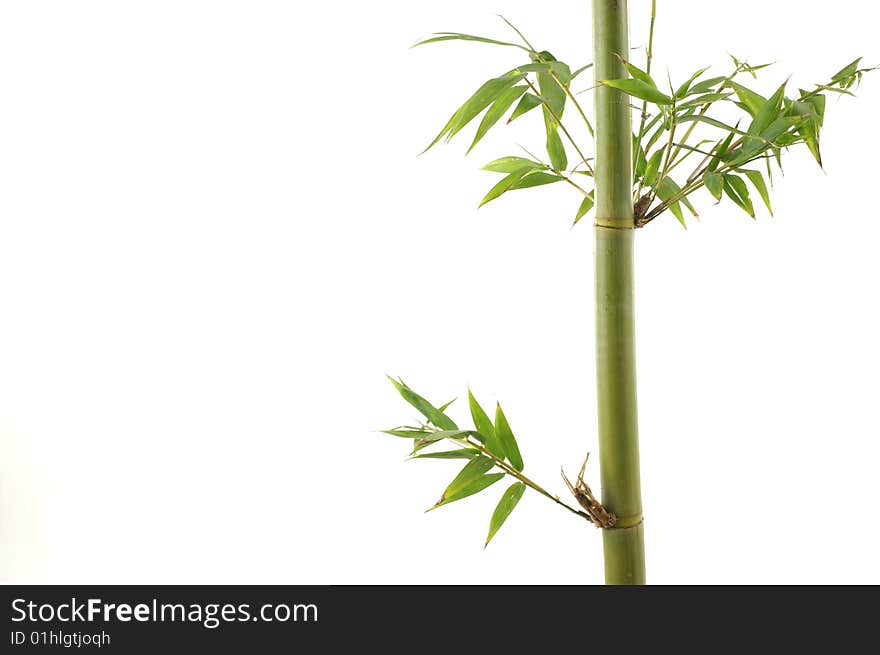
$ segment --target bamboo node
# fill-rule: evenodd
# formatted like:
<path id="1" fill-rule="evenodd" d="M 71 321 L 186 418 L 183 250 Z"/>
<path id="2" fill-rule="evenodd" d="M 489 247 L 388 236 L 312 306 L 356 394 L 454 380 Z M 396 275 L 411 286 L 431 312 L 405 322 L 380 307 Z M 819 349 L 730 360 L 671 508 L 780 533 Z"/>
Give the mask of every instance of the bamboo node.
<path id="1" fill-rule="evenodd" d="M 607 529 L 614 528 L 617 522 L 617 518 L 614 513 L 605 508 L 596 498 L 584 480 L 584 475 L 589 456 L 589 452 L 584 461 L 574 485 L 569 480 L 561 468 L 561 474 L 567 486 L 579 504 L 585 511 L 585 518 L 599 528 Z"/>

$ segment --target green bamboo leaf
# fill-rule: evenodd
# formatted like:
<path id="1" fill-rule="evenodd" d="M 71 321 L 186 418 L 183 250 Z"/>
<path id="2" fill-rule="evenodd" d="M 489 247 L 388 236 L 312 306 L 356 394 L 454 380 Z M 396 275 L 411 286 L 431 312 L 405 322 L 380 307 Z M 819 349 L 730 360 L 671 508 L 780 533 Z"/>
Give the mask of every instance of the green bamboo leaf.
<path id="1" fill-rule="evenodd" d="M 493 186 L 480 202 L 479 208 L 491 201 L 499 197 L 509 190 L 527 174 L 530 170 L 523 168 L 509 174 Z"/>
<path id="2" fill-rule="evenodd" d="M 821 94 L 816 94 L 805 99 L 804 102 L 806 102 L 813 106 L 816 115 L 818 119 L 818 123 L 820 127 L 824 124 L 824 120 L 826 104 L 826 96 Z M 806 92 L 801 91 L 802 95 L 806 93 Z"/>
<path id="3" fill-rule="evenodd" d="M 858 70 L 858 67 L 863 57 L 859 57 L 836 73 L 831 79 L 833 83 L 845 83 L 853 77 Z"/>
<path id="4" fill-rule="evenodd" d="M 475 494 L 485 489 L 504 477 L 505 473 L 491 473 L 478 478 L 463 486 L 455 492 L 444 496 L 432 507 L 428 511 L 435 509 L 442 506 L 465 498 Z"/>
<path id="5" fill-rule="evenodd" d="M 551 53 L 544 51 L 532 56 L 534 66 L 547 66 L 547 71 L 536 70 L 539 90 L 541 97 L 545 99 L 548 107 L 561 120 L 567 96 L 564 87 L 570 83 L 571 73 L 567 65 L 556 60 Z"/>
<path id="6" fill-rule="evenodd" d="M 415 439 L 413 446 L 413 453 L 417 452 L 429 446 L 445 439 L 459 440 L 468 437 L 473 437 L 482 442 L 484 438 L 478 433 L 471 430 L 442 430 L 427 433 L 422 437 Z"/>
<path id="7" fill-rule="evenodd" d="M 670 177 L 666 176 L 661 181 L 655 189 L 657 195 L 663 202 L 669 202 L 668 208 L 682 225 L 686 229 L 686 224 L 680 204 L 681 198 L 673 201 L 672 199 L 678 197 L 682 189 Z"/>
<path id="8" fill-rule="evenodd" d="M 677 108 L 682 111 L 685 111 L 706 105 L 710 105 L 717 102 L 726 100 L 732 96 L 733 92 L 726 92 L 722 93 L 708 93 L 700 95 L 692 99 L 677 105 Z"/>
<path id="9" fill-rule="evenodd" d="M 593 63 L 589 63 L 579 68 L 571 73 L 570 79 L 573 80 L 581 73 L 593 67 Z"/>
<path id="10" fill-rule="evenodd" d="M 429 150 L 441 140 L 445 136 L 446 136 L 458 120 L 461 110 L 459 109 L 452 115 L 443 128 L 432 141 L 420 154 L 423 154 Z"/>
<path id="11" fill-rule="evenodd" d="M 748 129 L 748 135 L 762 135 L 780 115 L 782 108 L 786 83 L 783 83 L 771 97 L 765 101 L 756 113 Z M 746 138 L 743 148 L 744 152 L 756 151 L 761 148 L 764 142 L 762 139 Z"/>
<path id="12" fill-rule="evenodd" d="M 749 136 L 749 133 L 741 130 L 737 127 L 731 126 L 721 121 L 708 116 L 696 114 L 695 115 L 683 116 L 677 119 L 679 123 L 695 122 L 699 122 L 707 124 L 729 132 L 744 136 Z"/>
<path id="13" fill-rule="evenodd" d="M 459 109 L 457 121 L 450 129 L 446 137 L 447 141 L 451 138 L 481 112 L 498 98 L 505 91 L 523 79 L 526 75 L 514 71 L 503 76 L 491 79 L 482 85 Z"/>
<path id="14" fill-rule="evenodd" d="M 709 67 L 705 67 L 695 72 L 690 78 L 677 89 L 674 95 L 675 99 L 682 99 L 687 96 L 692 83 L 704 73 L 708 70 Z"/>
<path id="15" fill-rule="evenodd" d="M 657 85 L 656 83 L 649 74 L 632 64 L 628 61 L 621 58 L 621 60 L 632 78 L 643 82 L 656 89 Z"/>
<path id="16" fill-rule="evenodd" d="M 442 440 L 442 438 L 436 437 L 432 434 L 422 438 L 414 440 L 411 455 L 414 455 L 421 450 L 430 446 Z"/>
<path id="17" fill-rule="evenodd" d="M 521 471 L 524 465 L 516 440 L 500 405 L 496 404 L 495 426 L 496 432 L 502 444 L 507 455 L 508 460 L 514 468 Z"/>
<path id="18" fill-rule="evenodd" d="M 692 85 L 689 90 L 687 95 L 697 95 L 715 91 L 718 85 L 727 80 L 727 78 L 720 75 L 719 77 L 709 78 Z"/>
<path id="19" fill-rule="evenodd" d="M 758 113 L 767 101 L 764 97 L 759 94 L 736 82 L 730 81 L 727 85 L 734 89 L 746 111 L 753 117 Z"/>
<path id="20" fill-rule="evenodd" d="M 646 165 L 644 179 L 645 185 L 652 187 L 656 183 L 664 152 L 662 148 L 653 153 Z"/>
<path id="21" fill-rule="evenodd" d="M 637 180 L 644 177 L 646 163 L 646 157 L 645 152 L 641 145 L 637 136 L 633 134 L 632 142 L 633 144 L 633 159 L 634 179 Z"/>
<path id="22" fill-rule="evenodd" d="M 508 156 L 497 159 L 485 165 L 482 170 L 503 173 L 511 173 L 523 170 L 546 170 L 547 166 L 545 164 L 521 157 L 513 156 Z"/>
<path id="23" fill-rule="evenodd" d="M 589 196 L 585 196 L 578 209 L 573 225 L 576 225 L 582 217 L 588 213 L 594 206 L 594 192 L 591 191 Z"/>
<path id="24" fill-rule="evenodd" d="M 540 186 L 561 181 L 565 178 L 555 174 L 537 171 L 529 173 L 511 187 L 510 190 L 518 189 L 522 189 Z"/>
<path id="25" fill-rule="evenodd" d="M 530 93 L 526 93 L 522 97 L 509 118 L 507 122 L 509 123 L 538 106 L 542 104 L 545 101 L 540 97 Z"/>
<path id="26" fill-rule="evenodd" d="M 721 174 L 714 172 L 707 172 L 704 176 L 704 183 L 706 188 L 716 200 L 720 201 L 723 193 L 723 180 Z"/>
<path id="27" fill-rule="evenodd" d="M 751 65 L 746 62 L 740 61 L 735 56 L 731 55 L 730 56 L 732 60 L 738 69 L 741 67 L 743 71 L 748 72 L 755 79 L 757 79 L 756 71 L 772 66 L 772 62 L 770 63 L 758 65 Z"/>
<path id="28" fill-rule="evenodd" d="M 410 389 L 402 380 L 398 381 L 390 377 L 388 378 L 403 398 L 429 420 L 433 425 L 444 430 L 457 430 L 457 425 L 449 417 L 418 394 Z"/>
<path id="29" fill-rule="evenodd" d="M 482 476 L 494 467 L 494 462 L 491 458 L 481 455 L 479 455 L 467 463 L 449 484 L 444 492 L 443 497 L 451 495 L 474 480 Z"/>
<path id="30" fill-rule="evenodd" d="M 755 218 L 754 208 L 750 199 L 748 189 L 744 181 L 738 176 L 731 174 L 724 174 L 723 176 L 725 193 L 740 207 L 753 218 Z"/>
<path id="31" fill-rule="evenodd" d="M 522 496 L 526 488 L 525 484 L 521 482 L 516 482 L 505 491 L 496 507 L 490 520 L 489 530 L 485 544 L 487 545 L 514 510 Z"/>
<path id="32" fill-rule="evenodd" d="M 383 430 L 381 432 L 389 435 L 403 438 L 414 439 L 423 438 L 433 433 L 427 430 L 417 429 L 405 429 L 395 428 L 397 429 Z"/>
<path id="33" fill-rule="evenodd" d="M 821 101 L 813 98 L 803 101 L 793 101 L 788 111 L 789 116 L 799 117 L 803 121 L 797 124 L 797 133 L 803 140 L 821 168 L 822 162 L 819 144 L 819 135 L 824 117 L 825 104 L 823 95 Z"/>
<path id="34" fill-rule="evenodd" d="M 769 212 L 772 217 L 773 213 L 768 189 L 763 177 L 759 171 L 752 170 L 740 169 L 739 172 L 745 174 L 758 192 Z"/>
<path id="35" fill-rule="evenodd" d="M 567 158 L 564 146 L 558 132 L 558 120 L 562 120 L 567 96 L 564 86 L 570 82 L 571 74 L 567 66 L 562 62 L 558 62 L 551 53 L 544 51 L 532 56 L 533 62 L 545 64 L 549 67 L 547 72 L 537 72 L 538 88 L 541 96 L 545 101 L 542 107 L 544 117 L 546 136 L 546 147 L 551 165 L 555 170 L 562 171 L 567 167 Z"/>
<path id="36" fill-rule="evenodd" d="M 454 398 L 439 407 L 439 411 L 443 412 L 457 400 L 457 398 Z"/>
<path id="37" fill-rule="evenodd" d="M 496 100 L 498 96 L 524 78 L 525 74 L 514 71 L 500 77 L 490 79 L 479 88 L 453 115 L 438 135 L 423 152 L 427 151 L 444 137 L 448 141 L 480 113 Z"/>
<path id="38" fill-rule="evenodd" d="M 713 153 L 713 157 L 712 158 L 707 166 L 707 171 L 711 172 L 716 170 L 720 162 L 728 155 L 728 151 L 735 135 L 739 131 L 733 128 L 724 140 L 720 141 Z"/>
<path id="39" fill-rule="evenodd" d="M 410 47 L 415 47 L 427 44 L 452 40 L 470 41 L 509 47 L 515 47 L 524 50 L 529 50 L 518 44 L 473 35 L 450 32 L 435 32 L 432 37 L 419 41 Z"/>
<path id="40" fill-rule="evenodd" d="M 567 157 L 564 145 L 558 133 L 557 125 L 547 124 L 547 136 L 546 147 L 551 165 L 556 170 L 561 171 L 567 169 Z"/>
<path id="41" fill-rule="evenodd" d="M 682 196 L 680 199 L 681 204 L 685 206 L 688 210 L 695 218 L 699 218 L 698 212 L 696 210 L 694 206 L 691 202 L 687 196 Z"/>
<path id="42" fill-rule="evenodd" d="M 514 86 L 501 93 L 488 109 L 483 118 L 479 126 L 476 134 L 467 152 L 469 153 L 474 147 L 506 112 L 515 101 L 525 92 L 528 87 L 524 84 L 519 86 Z"/>
<path id="43" fill-rule="evenodd" d="M 470 448 L 464 448 L 448 451 L 444 451 L 420 454 L 412 456 L 411 459 L 429 458 L 430 459 L 473 459 L 481 453 L 478 450 Z"/>
<path id="44" fill-rule="evenodd" d="M 604 80 L 599 83 L 614 88 L 634 97 L 651 102 L 658 105 L 672 105 L 672 99 L 668 96 L 657 89 L 640 80 L 628 78 L 629 79 Z"/>
<path id="45" fill-rule="evenodd" d="M 478 402 L 472 392 L 468 388 L 468 396 L 470 412 L 476 429 L 485 439 L 484 443 L 489 451 L 502 459 L 506 456 L 503 444 L 497 436 L 493 423 Z"/>

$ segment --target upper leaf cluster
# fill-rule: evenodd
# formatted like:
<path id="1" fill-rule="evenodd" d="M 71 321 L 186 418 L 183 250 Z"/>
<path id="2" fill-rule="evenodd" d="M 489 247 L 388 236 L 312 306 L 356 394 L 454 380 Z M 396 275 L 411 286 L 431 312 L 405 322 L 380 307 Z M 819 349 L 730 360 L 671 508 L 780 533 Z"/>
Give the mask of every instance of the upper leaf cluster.
<path id="1" fill-rule="evenodd" d="M 685 226 L 685 212 L 698 216 L 690 195 L 704 187 L 717 202 L 726 197 L 754 218 L 754 192 L 771 213 L 772 163 L 781 168 L 783 151 L 803 143 L 821 167 L 820 139 L 829 93 L 849 95 L 869 68 L 861 68 L 859 58 L 839 70 L 825 83 L 789 94 L 786 80 L 767 97 L 743 83 L 743 76 L 754 78 L 771 64 L 753 65 L 732 56 L 733 68 L 726 76 L 707 76 L 708 68 L 700 68 L 680 84 L 658 84 L 651 74 L 652 47 L 648 51 L 644 69 L 620 56 L 628 77 L 597 81 L 631 97 L 637 118 L 633 135 L 632 180 L 635 227 L 642 227 L 668 210 Z M 515 27 L 522 44 L 451 32 L 438 33 L 416 45 L 455 40 L 479 42 L 526 52 L 529 60 L 484 83 L 457 109 L 426 151 L 442 140 L 448 141 L 482 114 L 468 152 L 507 115 L 507 124 L 541 106 L 547 159 L 531 154 L 508 156 L 489 162 L 483 169 L 504 175 L 481 200 L 481 206 L 510 191 L 562 182 L 580 192 L 581 200 L 574 217 L 575 224 L 594 207 L 593 162 L 567 125 L 572 113 L 592 136 L 594 128 L 571 83 L 591 64 L 573 70 L 546 50 L 536 50 Z M 737 121 L 721 120 L 724 107 L 734 107 L 742 117 Z"/>

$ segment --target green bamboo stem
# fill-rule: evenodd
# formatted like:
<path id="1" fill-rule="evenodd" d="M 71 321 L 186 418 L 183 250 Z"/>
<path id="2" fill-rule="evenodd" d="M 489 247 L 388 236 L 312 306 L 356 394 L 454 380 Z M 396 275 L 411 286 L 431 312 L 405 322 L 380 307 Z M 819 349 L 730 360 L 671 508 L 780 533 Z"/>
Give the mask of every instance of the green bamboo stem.
<path id="1" fill-rule="evenodd" d="M 596 81 L 596 154 L 595 299 L 599 442 L 602 496 L 602 504 L 617 515 L 617 527 L 603 530 L 606 584 L 645 584 L 644 546 L 639 467 L 633 298 L 633 253 L 634 231 L 632 190 L 632 134 L 630 101 L 627 95 L 597 82 L 628 77 L 620 58 L 628 54 L 628 0 L 593 0 L 594 58 Z"/>

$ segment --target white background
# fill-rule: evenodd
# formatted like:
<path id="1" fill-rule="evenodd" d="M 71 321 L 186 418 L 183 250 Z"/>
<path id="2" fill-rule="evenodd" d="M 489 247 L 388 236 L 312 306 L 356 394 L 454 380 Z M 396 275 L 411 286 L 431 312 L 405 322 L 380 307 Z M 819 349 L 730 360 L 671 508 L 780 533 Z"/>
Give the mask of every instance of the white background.
<path id="1" fill-rule="evenodd" d="M 577 67 L 591 58 L 589 2 L 298 2 L 156 1 L 3 2 L 0 7 L 0 574 L 4 582 L 227 583 L 598 583 L 602 580 L 601 534 L 530 492 L 485 553 L 481 548 L 490 512 L 502 488 L 425 515 L 459 465 L 453 462 L 403 462 L 408 444 L 373 432 L 414 417 L 382 376 L 397 373 L 438 404 L 473 387 L 486 406 L 502 399 L 533 478 L 560 492 L 559 464 L 573 471 L 587 451 L 596 451 L 592 331 L 592 246 L 589 225 L 568 229 L 579 199 L 559 185 L 514 193 L 476 211 L 477 202 L 497 177 L 477 169 L 488 160 L 543 144 L 538 111 L 489 137 L 465 160 L 468 135 L 416 159 L 453 110 L 479 83 L 520 63 L 521 52 L 461 42 L 408 50 L 410 43 L 436 29 L 511 37 L 494 13 L 502 9 L 539 46 Z M 879 583 L 877 377 L 879 368 L 877 157 L 880 74 L 867 77 L 857 99 L 830 100 L 824 138 L 825 174 L 802 148 L 790 153 L 774 194 L 776 217 L 751 220 L 728 202 L 716 208 L 701 195 L 702 220 L 685 231 L 668 215 L 637 234 L 637 300 L 643 478 L 649 580 L 656 583 Z M 728 51 L 757 63 L 778 61 L 755 85 L 768 92 L 787 77 L 801 86 L 826 79 L 858 54 L 880 64 L 874 3 L 842 0 L 834 5 L 743 0 L 733 5 L 660 0 L 655 69 L 680 81 L 701 65 L 726 74 Z M 631 3 L 632 45 L 645 44 L 649 1 Z"/>

